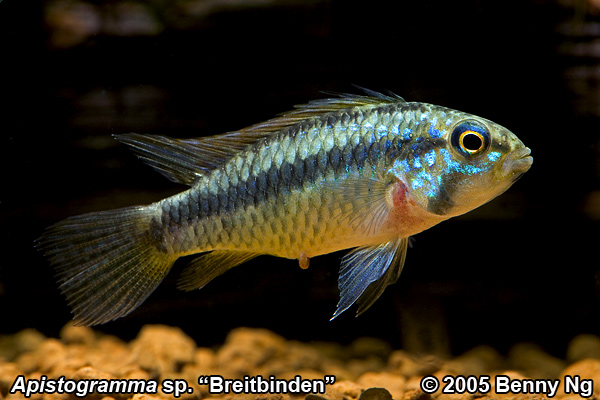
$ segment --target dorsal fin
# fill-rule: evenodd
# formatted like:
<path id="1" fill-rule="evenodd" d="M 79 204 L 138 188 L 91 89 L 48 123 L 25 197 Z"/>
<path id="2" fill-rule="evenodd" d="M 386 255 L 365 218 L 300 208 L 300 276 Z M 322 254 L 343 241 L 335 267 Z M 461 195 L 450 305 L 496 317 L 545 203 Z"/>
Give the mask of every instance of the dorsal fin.
<path id="1" fill-rule="evenodd" d="M 115 135 L 116 139 L 132 148 L 140 158 L 171 180 L 175 182 L 191 185 L 201 176 L 222 165 L 229 159 L 239 152 L 262 139 L 305 120 L 321 116 L 326 114 L 356 107 L 370 105 L 374 106 L 387 103 L 405 103 L 404 99 L 392 93 L 385 94 L 361 88 L 367 95 L 337 94 L 339 97 L 314 100 L 306 104 L 295 106 L 295 109 L 281 114 L 273 119 L 236 131 L 214 136 L 188 139 L 175 139 L 164 136 L 143 135 L 134 133 Z"/>
<path id="2" fill-rule="evenodd" d="M 146 135 L 134 133 L 114 135 L 116 139 L 132 148 L 137 156 L 172 181 L 192 186 L 200 176 L 219 166 L 234 155 L 259 139 L 266 136 L 265 134 L 241 135 L 236 132 L 221 135 L 194 139 L 176 139 L 164 136 Z"/>
<path id="3" fill-rule="evenodd" d="M 330 113 L 362 106 L 374 106 L 389 103 L 405 103 L 406 101 L 401 97 L 393 93 L 385 94 L 356 86 L 367 94 L 365 95 L 359 95 L 344 93 L 325 93 L 336 97 L 312 100 L 305 104 L 295 105 L 294 109 L 280 114 L 274 118 L 231 133 L 233 135 L 249 136 L 255 138 L 260 138 L 262 135 L 267 136 L 282 129 L 292 126 L 304 120 L 324 115 Z M 211 137 L 218 139 L 221 135 Z"/>
<path id="4" fill-rule="evenodd" d="M 324 93 L 338 97 L 313 100 L 305 104 L 294 106 L 294 110 L 283 113 L 278 117 L 268 122 L 272 122 L 283 123 L 286 127 L 304 119 L 351 108 L 370 105 L 374 106 L 389 103 L 405 103 L 406 101 L 401 97 L 393 93 L 385 94 L 356 86 L 360 89 L 364 91 L 367 95 L 359 95 L 344 93 L 338 93 L 326 92 Z M 262 124 L 258 124 L 247 129 L 252 129 Z M 292 124 L 288 120 L 293 120 Z"/>

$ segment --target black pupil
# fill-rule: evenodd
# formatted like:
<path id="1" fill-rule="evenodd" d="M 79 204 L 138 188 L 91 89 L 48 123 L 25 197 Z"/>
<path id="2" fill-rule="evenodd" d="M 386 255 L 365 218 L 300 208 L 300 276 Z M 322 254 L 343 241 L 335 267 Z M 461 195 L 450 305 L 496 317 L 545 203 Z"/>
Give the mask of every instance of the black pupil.
<path id="1" fill-rule="evenodd" d="M 464 148 L 471 151 L 475 151 L 479 150 L 482 146 L 482 139 L 477 135 L 471 133 L 467 134 L 463 137 L 463 144 Z"/>

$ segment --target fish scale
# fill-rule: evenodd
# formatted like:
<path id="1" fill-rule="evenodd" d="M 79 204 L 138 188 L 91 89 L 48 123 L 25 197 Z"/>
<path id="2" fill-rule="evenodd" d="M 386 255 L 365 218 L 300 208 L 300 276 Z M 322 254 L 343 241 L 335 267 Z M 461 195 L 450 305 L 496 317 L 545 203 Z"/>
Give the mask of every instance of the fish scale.
<path id="1" fill-rule="evenodd" d="M 177 258 L 200 253 L 183 271 L 178 286 L 186 291 L 202 287 L 227 270 L 262 254 L 298 259 L 301 267 L 307 268 L 311 257 L 354 247 L 342 260 L 339 277 L 340 300 L 333 317 L 357 303 L 359 315 L 371 306 L 387 286 L 397 281 L 405 260 L 409 237 L 452 217 L 470 211 L 502 193 L 532 166 L 530 151 L 511 131 L 484 118 L 438 106 L 407 101 L 396 95 L 386 95 L 366 90 L 366 95 L 348 95 L 310 102 L 271 120 L 223 135 L 192 139 L 181 139 L 135 134 L 117 135 L 117 139 L 129 146 L 143 160 L 170 179 L 190 186 L 188 190 L 153 204 L 74 216 L 47 228 L 37 244 L 45 253 L 61 278 L 59 286 L 73 309 L 77 324 L 100 324 L 126 315 L 145 300 L 166 275 Z"/>
<path id="2" fill-rule="evenodd" d="M 251 151 L 243 161 L 231 160 L 224 168 L 228 176 L 241 177 L 237 184 L 245 188 L 239 204 L 250 204 L 250 209 L 230 210 L 220 200 L 217 194 L 225 191 L 224 185 L 232 181 L 224 178 L 222 170 L 206 177 L 207 182 L 199 181 L 197 187 L 208 187 L 208 192 L 201 198 L 208 199 L 209 204 L 215 204 L 215 208 L 209 210 L 210 215 L 233 212 L 231 230 L 242 231 L 241 240 L 233 242 L 223 239 L 222 227 L 218 224 L 219 217 L 214 217 L 203 222 L 203 214 L 198 215 L 198 219 L 189 223 L 205 225 L 203 230 L 193 240 L 188 233 L 180 235 L 184 241 L 177 250 L 183 255 L 218 249 L 240 249 L 258 252 L 265 251 L 270 254 L 296 259 L 302 251 L 310 254 L 325 251 L 321 243 L 313 243 L 314 237 L 327 236 L 347 236 L 348 227 L 340 226 L 335 230 L 327 229 L 321 221 L 335 222 L 335 214 L 344 214 L 340 207 L 335 208 L 330 201 L 316 203 L 310 199 L 326 200 L 327 192 L 314 188 L 304 188 L 303 181 L 308 185 L 331 170 L 337 173 L 347 172 L 346 167 L 364 166 L 366 149 L 365 142 L 379 154 L 379 142 L 373 143 L 374 119 L 360 113 L 359 121 L 370 126 L 366 131 L 348 133 L 348 129 L 340 129 L 340 120 L 329 117 L 327 123 L 332 125 L 334 134 L 325 135 L 327 139 L 318 149 L 319 169 L 311 176 L 307 177 L 302 174 L 303 169 L 298 168 L 310 153 L 304 153 L 299 149 L 306 148 L 306 142 L 315 142 L 322 138 L 322 121 L 318 121 L 300 131 L 290 131 L 273 146 L 268 140 L 260 146 L 257 153 L 274 161 L 266 168 L 261 158 Z M 257 175 L 271 168 L 275 169 L 272 180 L 277 184 L 258 187 Z M 187 204 L 195 200 L 185 197 L 176 200 L 176 205 L 171 205 L 169 209 L 188 208 Z M 319 229 L 305 240 L 294 234 L 309 229 L 311 225 Z M 302 214 L 305 225 L 294 224 Z M 316 210 L 316 214 L 305 215 L 308 210 Z M 263 201 L 274 197 L 274 204 Z M 389 141 L 389 137 L 381 137 L 380 140 Z M 377 117 L 379 113 L 375 110 L 371 114 Z M 294 184 L 299 187 L 292 194 Z M 297 204 L 302 204 L 302 210 L 298 210 Z M 281 238 L 276 243 L 272 237 Z M 196 189 L 190 189 L 189 193 L 195 193 Z M 274 191 L 284 192 L 277 196 Z M 180 224 L 178 219 L 171 223 Z M 236 198 L 229 195 L 228 200 Z M 336 144 L 345 144 L 342 148 Z M 269 248 L 264 245 L 271 242 Z M 278 204 L 286 206 L 273 207 Z M 346 159 L 341 159 L 343 153 Z"/>

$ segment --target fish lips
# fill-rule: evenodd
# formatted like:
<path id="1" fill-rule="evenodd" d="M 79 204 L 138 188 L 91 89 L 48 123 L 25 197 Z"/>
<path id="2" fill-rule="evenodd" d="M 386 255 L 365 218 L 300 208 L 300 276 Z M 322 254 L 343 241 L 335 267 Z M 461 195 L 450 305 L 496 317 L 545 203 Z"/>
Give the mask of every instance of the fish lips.
<path id="1" fill-rule="evenodd" d="M 517 180 L 526 172 L 531 168 L 533 161 L 533 157 L 530 157 L 531 151 L 528 147 L 525 147 L 514 150 L 506 157 L 502 169 L 503 174 L 508 177 L 514 182 Z"/>

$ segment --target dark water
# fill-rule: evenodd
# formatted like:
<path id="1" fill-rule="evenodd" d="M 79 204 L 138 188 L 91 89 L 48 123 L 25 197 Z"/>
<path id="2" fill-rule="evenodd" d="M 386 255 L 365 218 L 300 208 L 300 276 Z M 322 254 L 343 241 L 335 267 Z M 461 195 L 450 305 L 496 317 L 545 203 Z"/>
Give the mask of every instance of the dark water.
<path id="1" fill-rule="evenodd" d="M 267 119 L 299 103 L 322 96 L 319 91 L 353 92 L 352 83 L 377 90 L 389 89 L 411 100 L 440 104 L 486 117 L 511 129 L 533 150 L 534 167 L 502 197 L 474 212 L 417 235 L 401 278 L 368 312 L 356 320 L 350 311 L 329 323 L 337 301 L 336 277 L 342 253 L 315 258 L 306 272 L 295 262 L 263 257 L 229 272 L 200 291 L 186 293 L 175 290 L 176 277 L 186 262 L 179 262 L 161 287 L 132 315 L 99 328 L 129 338 L 146 322 L 181 326 L 202 345 L 220 342 L 232 326 L 264 326 L 290 338 L 349 341 L 361 335 L 377 336 L 414 351 L 459 353 L 478 344 L 490 344 L 503 351 L 516 342 L 532 341 L 561 356 L 569 339 L 580 333 L 600 333 L 600 272 L 598 258 L 600 203 L 600 158 L 598 154 L 600 103 L 599 13 L 582 2 L 522 1 L 424 1 L 420 2 L 370 1 L 203 1 L 143 2 L 106 1 L 22 3 L 6 0 L 0 4 L 1 97 L 0 152 L 1 159 L 0 212 L 0 335 L 31 326 L 53 336 L 69 319 L 68 309 L 57 289 L 50 268 L 32 246 L 44 227 L 69 215 L 155 201 L 182 190 L 151 170 L 111 138 L 110 134 L 128 132 L 190 137 L 221 133 Z"/>

